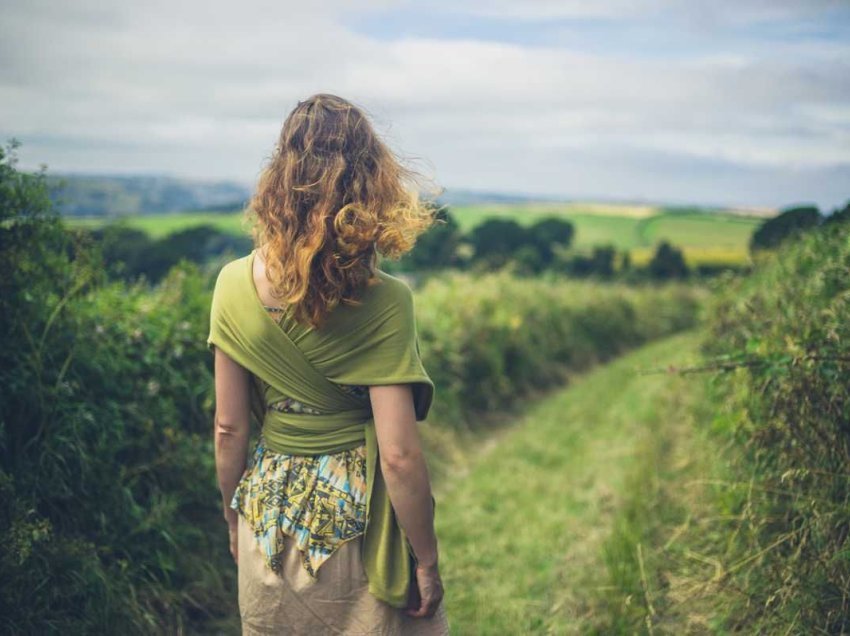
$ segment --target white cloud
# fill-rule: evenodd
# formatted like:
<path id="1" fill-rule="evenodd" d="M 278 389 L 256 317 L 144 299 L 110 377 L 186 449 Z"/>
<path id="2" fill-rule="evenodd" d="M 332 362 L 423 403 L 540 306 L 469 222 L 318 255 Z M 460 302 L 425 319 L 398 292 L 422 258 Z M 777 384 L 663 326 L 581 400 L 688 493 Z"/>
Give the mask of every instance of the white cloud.
<path id="1" fill-rule="evenodd" d="M 344 27 L 343 3 L 250 2 L 245 4 L 192 2 L 105 5 L 88 0 L 73 3 L 19 2 L 6 10 L 0 30 L 0 134 L 23 139 L 22 156 L 33 165 L 46 161 L 52 170 L 169 171 L 187 176 L 253 179 L 276 139 L 282 119 L 297 100 L 317 91 L 337 92 L 366 107 L 396 147 L 429 160 L 444 184 L 488 189 L 616 196 L 678 196 L 685 183 L 698 201 L 714 191 L 715 163 L 739 167 L 742 175 L 820 170 L 831 175 L 850 163 L 850 46 L 832 41 L 793 41 L 764 53 L 755 38 L 752 47 L 731 50 L 716 46 L 701 54 L 637 57 L 624 50 L 599 54 L 552 44 L 530 46 L 489 40 L 427 37 L 376 39 Z M 538 19 L 588 9 L 628 21 L 635 6 L 661 11 L 671 3 L 649 0 L 644 4 L 609 2 L 469 3 L 463 10 Z M 768 11 L 775 16 L 812 11 L 797 4 L 743 1 L 742 13 Z M 769 189 L 759 193 L 737 178 L 738 190 L 725 193 L 749 203 L 781 203 Z M 669 158 L 678 156 L 695 173 L 686 177 Z M 838 187 L 829 186 L 819 196 L 834 197 Z"/>

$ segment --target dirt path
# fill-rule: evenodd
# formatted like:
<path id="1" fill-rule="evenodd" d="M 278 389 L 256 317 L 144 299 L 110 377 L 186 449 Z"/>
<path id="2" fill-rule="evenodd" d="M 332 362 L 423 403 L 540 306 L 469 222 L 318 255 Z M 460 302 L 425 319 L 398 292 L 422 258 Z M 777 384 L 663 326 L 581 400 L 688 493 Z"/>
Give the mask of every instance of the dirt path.
<path id="1" fill-rule="evenodd" d="M 598 569 L 604 567 L 603 543 L 610 531 L 632 468 L 645 452 L 647 439 L 677 415 L 677 393 L 685 389 L 680 377 L 667 374 L 642 374 L 639 370 L 694 362 L 697 334 L 685 333 L 652 343 L 579 378 L 568 387 L 534 405 L 512 429 L 499 437 L 498 446 L 481 455 L 462 478 L 444 481 L 437 490 L 437 525 L 450 621 L 455 634 L 497 634 L 582 633 L 591 610 L 585 603 L 588 585 L 599 585 Z"/>

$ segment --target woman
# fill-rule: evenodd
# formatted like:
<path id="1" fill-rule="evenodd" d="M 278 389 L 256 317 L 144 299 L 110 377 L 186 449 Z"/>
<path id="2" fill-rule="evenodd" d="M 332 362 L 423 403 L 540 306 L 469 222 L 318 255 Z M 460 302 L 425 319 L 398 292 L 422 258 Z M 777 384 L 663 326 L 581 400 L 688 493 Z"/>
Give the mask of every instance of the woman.
<path id="1" fill-rule="evenodd" d="M 222 267 L 213 296 L 208 344 L 215 352 L 215 459 L 232 554 L 238 565 L 239 606 L 244 633 L 448 634 L 434 525 L 434 500 L 415 422 L 426 417 L 435 389 L 420 360 L 412 293 L 404 282 L 376 268 L 377 252 L 394 259 L 409 249 L 433 221 L 433 211 L 421 204 L 412 183 L 413 176 L 381 141 L 362 112 L 345 99 L 321 93 L 299 103 L 285 121 L 275 153 L 262 175 L 249 209 L 255 217 L 253 252 Z M 246 467 L 251 413 L 263 424 L 250 464 Z"/>

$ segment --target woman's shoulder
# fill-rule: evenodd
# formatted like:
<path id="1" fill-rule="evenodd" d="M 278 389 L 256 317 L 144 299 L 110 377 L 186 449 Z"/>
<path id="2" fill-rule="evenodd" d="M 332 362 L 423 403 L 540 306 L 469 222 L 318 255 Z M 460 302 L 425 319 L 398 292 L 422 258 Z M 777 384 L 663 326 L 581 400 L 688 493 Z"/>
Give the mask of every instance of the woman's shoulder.
<path id="1" fill-rule="evenodd" d="M 413 293 L 406 281 L 378 269 L 375 274 L 358 294 L 354 303 L 344 303 L 336 308 L 330 314 L 326 330 L 331 331 L 342 329 L 347 331 L 358 330 L 357 325 L 371 324 L 373 328 L 386 324 L 386 320 L 395 320 L 399 317 L 405 317 L 411 314 L 413 301 Z M 367 333 L 371 329 L 362 329 L 363 333 Z"/>
<path id="2" fill-rule="evenodd" d="M 390 274 L 377 268 L 375 276 L 367 287 L 367 293 L 371 293 L 376 297 L 388 300 L 404 301 L 412 297 L 413 293 L 409 284 L 403 279 Z"/>
<path id="3" fill-rule="evenodd" d="M 251 255 L 251 253 L 231 260 L 224 263 L 219 270 L 216 279 L 216 286 L 225 282 L 242 282 L 244 279 L 243 275 L 247 266 L 247 262 Z"/>
<path id="4" fill-rule="evenodd" d="M 228 272 L 232 271 L 237 270 L 245 266 L 252 255 L 253 251 L 249 253 L 244 255 L 226 262 L 223 264 L 220 271 L 223 272 L 227 271 Z"/>

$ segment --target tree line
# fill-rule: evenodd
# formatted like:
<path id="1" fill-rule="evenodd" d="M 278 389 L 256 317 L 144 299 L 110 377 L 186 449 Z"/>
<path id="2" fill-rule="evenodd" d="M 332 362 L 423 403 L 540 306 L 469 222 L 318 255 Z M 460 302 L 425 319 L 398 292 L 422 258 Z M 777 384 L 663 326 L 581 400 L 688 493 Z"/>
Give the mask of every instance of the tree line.
<path id="1" fill-rule="evenodd" d="M 557 217 L 544 218 L 529 226 L 523 226 L 511 219 L 488 219 L 464 235 L 449 210 L 444 208 L 437 213 L 437 223 L 417 241 L 416 246 L 398 262 L 384 263 L 385 270 L 406 272 L 454 269 L 481 273 L 508 268 L 520 275 L 536 275 L 546 271 L 558 272 L 572 277 L 682 279 L 691 273 L 681 250 L 665 241 L 659 243 L 651 260 L 645 268 L 633 267 L 628 251 L 606 245 L 594 246 L 588 254 L 569 251 L 576 231 L 572 223 Z M 226 254 L 244 254 L 252 249 L 252 240 L 246 236 L 236 236 L 207 224 L 180 230 L 158 240 L 121 220 L 93 230 L 77 230 L 84 240 L 99 246 L 109 275 L 113 279 L 133 280 L 143 277 L 154 283 L 162 279 L 172 267 L 182 260 L 202 264 Z M 699 269 L 698 274 L 713 273 L 706 269 Z"/>
<path id="2" fill-rule="evenodd" d="M 575 227 L 569 220 L 556 216 L 544 217 L 529 225 L 523 225 L 513 219 L 491 217 L 464 233 L 449 208 L 444 206 L 435 210 L 436 222 L 429 231 L 420 236 L 413 250 L 396 262 L 384 262 L 383 267 L 392 272 L 427 272 L 452 269 L 482 273 L 506 268 L 519 275 L 531 276 L 551 272 L 578 278 L 616 279 L 628 281 L 681 279 L 710 276 L 725 271 L 744 268 L 730 264 L 702 264 L 692 267 L 686 261 L 682 249 L 665 240 L 658 242 L 649 261 L 643 266 L 634 265 L 627 249 L 620 250 L 611 244 L 596 245 L 586 252 L 574 249 Z M 112 278 L 132 280 L 142 276 L 153 283 L 160 280 L 182 259 L 201 264 L 229 254 L 246 254 L 253 246 L 248 236 L 237 236 L 208 225 L 190 227 L 157 240 L 121 220 L 93 230 L 79 230 L 90 241 L 100 246 L 108 272 Z M 791 236 L 823 224 L 846 222 L 850 219 L 850 202 L 845 207 L 825 216 L 814 206 L 791 207 L 764 221 L 752 235 L 749 248 L 752 253 L 774 249 Z"/>

